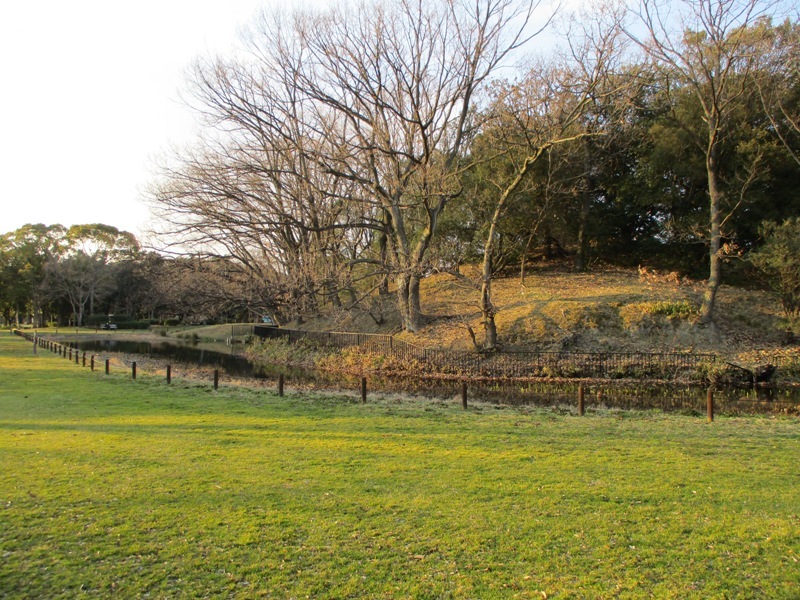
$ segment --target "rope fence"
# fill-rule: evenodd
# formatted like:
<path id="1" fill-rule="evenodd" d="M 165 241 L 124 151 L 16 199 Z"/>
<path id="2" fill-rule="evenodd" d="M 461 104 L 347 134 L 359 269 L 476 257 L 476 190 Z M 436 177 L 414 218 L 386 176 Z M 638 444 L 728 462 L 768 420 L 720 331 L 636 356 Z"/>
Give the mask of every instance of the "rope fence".
<path id="1" fill-rule="evenodd" d="M 69 343 L 63 344 L 38 335 L 18 330 L 12 330 L 12 333 L 32 343 L 34 354 L 39 349 L 47 350 L 65 359 L 69 362 L 87 367 L 92 371 L 104 371 L 105 375 L 111 374 L 113 365 L 114 372 L 122 371 L 128 373 L 132 380 L 137 380 L 137 374 L 140 370 L 137 360 L 127 361 L 94 354 L 88 354 Z M 167 385 L 172 382 L 173 374 L 172 364 L 166 364 L 165 368 L 150 374 L 159 374 L 164 373 Z M 213 387 L 216 391 L 219 386 L 220 369 L 213 369 Z"/>
<path id="2" fill-rule="evenodd" d="M 581 417 L 588 409 L 614 408 L 628 410 L 660 408 L 668 411 L 687 410 L 698 416 L 702 413 L 696 390 L 686 386 L 665 388 L 660 398 L 643 397 L 642 389 L 631 383 L 611 382 L 602 384 L 570 383 L 561 388 L 551 390 L 553 383 L 514 383 L 513 379 L 495 379 L 491 381 L 474 381 L 468 384 L 465 378 L 456 378 L 449 383 L 441 379 L 437 385 L 447 387 L 449 391 L 439 391 L 436 397 L 459 395 L 463 409 L 468 409 L 468 396 L 485 401 L 525 405 L 530 403 L 551 406 L 573 406 Z M 707 388 L 704 399 L 706 420 L 711 423 L 720 408 L 727 414 L 767 413 L 798 414 L 800 406 L 796 399 L 767 390 L 766 398 L 754 391 L 751 397 L 731 396 L 723 390 L 717 390 L 713 385 Z M 438 352 L 419 348 L 387 336 L 374 336 L 363 334 L 307 332 L 313 335 L 306 336 L 295 330 L 291 333 L 284 334 L 273 338 L 305 339 L 312 337 L 319 341 L 378 349 L 383 352 L 396 350 L 417 360 L 430 361 L 435 360 Z M 87 354 L 68 344 L 62 344 L 34 334 L 14 329 L 13 333 L 33 343 L 34 354 L 39 348 L 51 351 L 71 363 L 110 374 L 112 359 Z M 114 372 L 127 370 L 132 381 L 137 379 L 137 361 L 114 361 Z M 367 378 L 362 376 L 358 382 L 361 402 L 366 404 L 368 396 Z M 278 396 L 284 396 L 285 373 L 279 373 L 276 383 Z M 172 381 L 172 365 L 150 375 L 165 373 L 167 385 Z M 391 393 L 391 389 L 378 377 L 376 392 Z M 220 386 L 220 369 L 214 369 L 212 383 L 214 391 Z M 534 354 L 561 357 L 567 353 L 515 353 L 525 355 Z M 641 358 L 638 354 L 618 353 L 622 359 Z M 605 355 L 605 365 L 614 363 Z M 674 362 L 679 367 L 690 363 Z M 543 385 L 548 389 L 537 389 Z M 644 355 L 662 357 L 665 355 Z"/>

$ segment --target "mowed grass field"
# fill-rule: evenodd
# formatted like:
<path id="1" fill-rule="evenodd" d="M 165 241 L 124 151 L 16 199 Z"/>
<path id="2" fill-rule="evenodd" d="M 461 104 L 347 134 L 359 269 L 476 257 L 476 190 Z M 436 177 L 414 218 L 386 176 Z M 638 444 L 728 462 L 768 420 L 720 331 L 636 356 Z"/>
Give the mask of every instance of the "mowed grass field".
<path id="1" fill-rule="evenodd" d="M 289 390 L 283 399 L 269 391 L 186 382 L 177 375 L 172 385 L 143 373 L 134 381 L 120 369 L 108 376 L 76 365 L 4 333 L 0 339 L 0 598 L 147 597 L 402 598 L 800 598 L 800 422 L 795 418 L 719 418 L 711 425 L 701 418 L 652 412 L 595 412 L 582 417 L 551 410 L 475 406 L 463 411 L 459 403 L 377 396 L 363 406 L 355 396 L 315 395 Z"/>

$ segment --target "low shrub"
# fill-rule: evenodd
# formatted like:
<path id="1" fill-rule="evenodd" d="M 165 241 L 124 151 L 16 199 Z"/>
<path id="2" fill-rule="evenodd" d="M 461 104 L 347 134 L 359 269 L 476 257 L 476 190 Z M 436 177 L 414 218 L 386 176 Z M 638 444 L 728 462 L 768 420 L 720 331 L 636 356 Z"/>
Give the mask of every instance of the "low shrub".
<path id="1" fill-rule="evenodd" d="M 624 328 L 630 330 L 657 328 L 669 324 L 674 324 L 678 321 L 687 321 L 693 319 L 698 313 L 699 307 L 688 300 L 664 301 L 634 303 L 621 306 L 619 312 Z"/>
<path id="2" fill-rule="evenodd" d="M 716 361 L 706 361 L 697 365 L 692 371 L 690 375 L 690 380 L 699 383 L 707 383 L 712 385 L 727 386 L 736 386 L 747 385 L 752 382 L 752 378 L 747 372 L 728 363 Z"/>

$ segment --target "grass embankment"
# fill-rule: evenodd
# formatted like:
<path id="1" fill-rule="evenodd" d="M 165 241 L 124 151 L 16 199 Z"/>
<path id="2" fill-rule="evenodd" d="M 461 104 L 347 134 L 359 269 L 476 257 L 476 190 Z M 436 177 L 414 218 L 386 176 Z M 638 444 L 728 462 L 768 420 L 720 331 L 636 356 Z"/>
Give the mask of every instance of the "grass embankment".
<path id="1" fill-rule="evenodd" d="M 269 392 L 177 382 L 168 388 L 162 379 L 93 372 L 42 351 L 34 357 L 30 344 L 5 335 L 0 340 L 0 511 L 0 595 L 17 598 L 69 598 L 86 596 L 389 598 L 611 598 L 797 598 L 800 594 L 800 429 L 795 418 L 720 418 L 711 425 L 697 418 L 651 413 L 594 413 L 582 418 L 546 411 L 474 407 L 464 412 L 454 403 L 375 398 L 365 406 L 348 397 L 291 393 L 281 399 Z"/>
<path id="2" fill-rule="evenodd" d="M 774 355 L 786 355 L 787 361 L 800 359 L 800 349 L 784 347 L 788 325 L 776 299 L 766 292 L 722 285 L 718 293 L 714 326 L 699 328 L 696 324 L 705 284 L 680 279 L 674 274 L 657 275 L 651 271 L 617 269 L 583 274 L 553 265 L 531 270 L 523 283 L 512 274 L 495 280 L 492 287 L 500 343 L 504 349 L 591 352 L 714 352 L 728 360 L 756 364 L 765 362 Z M 416 334 L 401 334 L 401 338 L 421 346 L 472 349 L 466 326 L 467 322 L 480 338 L 483 331 L 479 310 L 480 291 L 443 274 L 424 278 L 421 287 L 421 303 L 428 323 Z M 390 297 L 383 307 L 381 326 L 376 324 L 374 307 L 371 316 L 365 311 L 338 312 L 304 323 L 303 328 L 392 332 L 399 331 L 399 320 Z M 464 274 L 473 274 L 473 267 L 465 266 Z"/>

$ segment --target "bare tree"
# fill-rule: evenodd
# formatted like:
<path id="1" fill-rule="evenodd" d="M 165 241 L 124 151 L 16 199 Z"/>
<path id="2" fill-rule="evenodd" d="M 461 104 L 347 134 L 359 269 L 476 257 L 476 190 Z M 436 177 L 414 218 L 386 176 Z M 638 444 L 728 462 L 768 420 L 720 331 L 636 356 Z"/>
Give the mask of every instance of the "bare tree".
<path id="1" fill-rule="evenodd" d="M 280 323 L 285 315 L 281 311 L 282 296 L 286 293 L 285 287 L 272 286 L 266 287 L 237 261 L 206 257 L 163 258 L 154 267 L 149 275 L 151 286 L 150 306 L 157 315 L 177 318 L 184 323 L 199 323 L 235 320 L 239 321 L 258 319 L 267 315 Z"/>
<path id="2" fill-rule="evenodd" d="M 162 179 L 150 189 L 150 197 L 174 246 L 210 257 L 236 260 L 249 275 L 267 286 L 292 289 L 292 304 L 297 315 L 315 311 L 317 295 L 323 295 L 336 305 L 346 259 L 344 246 L 355 247 L 350 230 L 349 204 L 340 201 L 350 184 L 314 168 L 297 149 L 300 143 L 290 146 L 268 129 L 238 132 L 222 143 L 208 140 L 196 150 L 184 150 L 162 167 Z"/>
<path id="3" fill-rule="evenodd" d="M 480 281 L 480 307 L 485 335 L 482 350 L 491 351 L 497 347 L 497 328 L 495 318 L 498 310 L 492 299 L 492 284 L 496 271 L 498 230 L 501 220 L 534 166 L 556 146 L 587 140 L 604 134 L 598 123 L 597 106 L 610 96 L 619 96 L 628 85 L 627 81 L 614 75 L 622 50 L 619 12 L 609 11 L 606 19 L 597 19 L 598 31 L 585 30 L 571 37 L 571 55 L 550 63 L 542 62 L 531 69 L 521 83 L 502 87 L 491 110 L 492 118 L 482 141 L 489 148 L 502 153 L 505 160 L 510 160 L 512 167 L 490 178 L 497 191 L 483 248 Z M 607 113 L 603 116 L 608 127 L 613 116 Z M 590 162 L 592 157 L 585 157 L 590 149 L 584 148 L 584 162 Z"/>
<path id="4" fill-rule="evenodd" d="M 762 36 L 760 48 L 761 53 L 760 68 L 755 81 L 760 101 L 774 132 L 794 160 L 800 165 L 800 97 L 798 97 L 798 84 L 800 80 L 800 24 L 787 19 L 784 23 L 767 29 L 766 35 Z"/>
<path id="5" fill-rule="evenodd" d="M 659 65 L 664 66 L 680 88 L 689 90 L 700 106 L 704 128 L 699 131 L 686 128 L 705 158 L 709 206 L 709 275 L 700 313 L 700 323 L 709 325 L 713 318 L 716 295 L 721 281 L 722 267 L 721 227 L 725 218 L 725 203 L 720 156 L 722 143 L 729 130 L 731 116 L 749 93 L 752 82 L 749 76 L 758 62 L 759 44 L 754 43 L 751 27 L 764 17 L 768 16 L 776 3 L 769 0 L 682 0 L 678 2 L 667 2 L 663 0 L 641 0 L 635 14 L 638 26 L 645 30 L 640 34 L 631 28 L 630 37 Z"/>
<path id="6" fill-rule="evenodd" d="M 448 202 L 460 193 L 460 176 L 465 167 L 468 146 L 478 127 L 476 105 L 483 85 L 530 36 L 528 24 L 539 0 L 403 0 L 393 3 L 345 5 L 320 13 L 265 14 L 248 38 L 249 60 L 201 65 L 195 76 L 195 93 L 219 132 L 236 139 L 237 153 L 245 146 L 248 159 L 258 165 L 260 152 L 279 149 L 285 165 L 276 180 L 274 165 L 265 170 L 272 176 L 267 193 L 274 198 L 285 192 L 286 177 L 295 180 L 297 195 L 346 206 L 346 222 L 312 224 L 303 214 L 286 221 L 313 232 L 349 226 L 345 242 L 367 239 L 360 231 L 374 231 L 383 241 L 380 255 L 356 257 L 352 262 L 377 266 L 379 274 L 393 277 L 404 329 L 415 332 L 422 324 L 419 285 L 426 272 L 426 256 L 440 216 Z M 253 211 L 242 205 L 239 221 Z M 332 177 L 336 185 L 323 184 L 324 177 Z M 201 232 L 201 224 L 193 223 L 194 232 Z M 259 249 L 266 255 L 276 250 Z"/>

